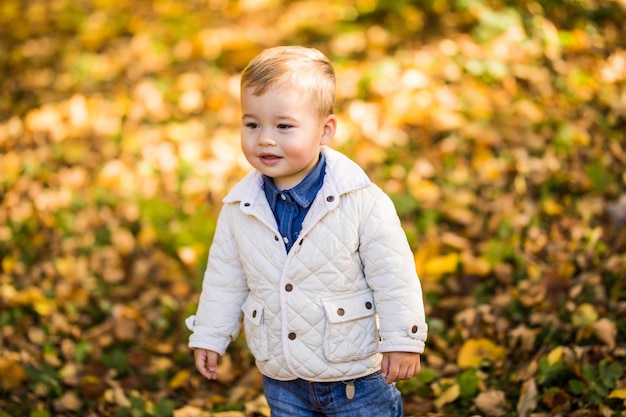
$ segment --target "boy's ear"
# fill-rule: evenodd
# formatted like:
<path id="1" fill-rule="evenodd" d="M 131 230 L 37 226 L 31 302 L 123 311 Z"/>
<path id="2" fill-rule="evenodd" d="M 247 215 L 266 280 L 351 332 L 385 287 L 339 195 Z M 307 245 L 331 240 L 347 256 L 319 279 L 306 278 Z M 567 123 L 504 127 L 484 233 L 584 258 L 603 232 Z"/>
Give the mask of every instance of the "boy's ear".
<path id="1" fill-rule="evenodd" d="M 326 145 L 334 136 L 336 131 L 337 125 L 337 120 L 336 115 L 332 114 L 327 116 L 324 122 L 323 129 L 323 135 L 321 139 L 321 145 Z"/>

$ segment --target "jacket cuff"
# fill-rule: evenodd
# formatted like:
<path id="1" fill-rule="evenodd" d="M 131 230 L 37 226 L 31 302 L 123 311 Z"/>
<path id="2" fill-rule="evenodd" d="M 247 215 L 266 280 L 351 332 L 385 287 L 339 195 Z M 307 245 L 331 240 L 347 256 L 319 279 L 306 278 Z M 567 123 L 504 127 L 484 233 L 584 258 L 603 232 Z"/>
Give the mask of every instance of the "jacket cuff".
<path id="1" fill-rule="evenodd" d="M 198 348 L 213 351 L 220 355 L 224 355 L 231 340 L 224 341 L 208 336 L 210 328 L 195 325 L 195 314 L 186 318 L 185 321 L 187 328 L 193 332 L 190 336 L 188 346 L 192 349 Z"/>
<path id="2" fill-rule="evenodd" d="M 423 322 L 419 324 L 411 324 L 406 328 L 404 332 L 400 332 L 395 334 L 391 337 L 383 339 L 379 347 L 379 352 L 408 352 L 423 353 L 427 336 L 428 327 L 426 323 Z"/>

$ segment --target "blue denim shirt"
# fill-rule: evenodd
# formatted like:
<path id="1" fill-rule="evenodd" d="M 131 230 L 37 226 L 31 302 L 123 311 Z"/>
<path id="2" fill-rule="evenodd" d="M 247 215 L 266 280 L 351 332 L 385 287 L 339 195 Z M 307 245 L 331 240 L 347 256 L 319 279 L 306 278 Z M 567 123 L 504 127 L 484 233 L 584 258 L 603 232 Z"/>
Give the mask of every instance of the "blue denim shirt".
<path id="1" fill-rule="evenodd" d="M 297 239 L 302 227 L 302 223 L 312 203 L 323 184 L 326 164 L 325 156 L 320 153 L 320 158 L 314 169 L 296 186 L 288 190 L 280 190 L 276 188 L 271 178 L 267 176 L 263 176 L 264 184 L 264 191 L 277 223 L 279 230 L 288 253 Z"/>

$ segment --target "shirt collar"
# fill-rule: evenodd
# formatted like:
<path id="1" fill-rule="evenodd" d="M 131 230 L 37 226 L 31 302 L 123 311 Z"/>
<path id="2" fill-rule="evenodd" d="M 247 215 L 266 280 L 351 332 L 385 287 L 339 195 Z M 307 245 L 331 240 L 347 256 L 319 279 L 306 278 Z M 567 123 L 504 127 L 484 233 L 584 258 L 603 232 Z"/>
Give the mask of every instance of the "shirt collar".
<path id="1" fill-rule="evenodd" d="M 272 210 L 276 210 L 277 199 L 282 194 L 288 195 L 300 206 L 304 208 L 308 207 L 313 201 L 322 185 L 326 166 L 326 158 L 324 153 L 320 153 L 320 157 L 314 169 L 298 184 L 294 187 L 288 190 L 280 190 L 276 188 L 273 181 L 270 177 L 263 175 L 263 182 L 265 194 Z"/>

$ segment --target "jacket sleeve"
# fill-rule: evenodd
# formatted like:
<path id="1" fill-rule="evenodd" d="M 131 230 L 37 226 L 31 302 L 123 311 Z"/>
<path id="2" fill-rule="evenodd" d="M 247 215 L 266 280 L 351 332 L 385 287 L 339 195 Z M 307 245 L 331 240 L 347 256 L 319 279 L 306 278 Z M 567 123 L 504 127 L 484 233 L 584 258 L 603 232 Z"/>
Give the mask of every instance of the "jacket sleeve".
<path id="1" fill-rule="evenodd" d="M 229 343 L 237 337 L 240 328 L 241 310 L 242 305 L 248 293 L 247 283 L 241 265 L 236 237 L 231 232 L 232 228 L 228 225 L 231 221 L 230 215 L 235 205 L 224 205 L 218 219 L 216 230 L 209 253 L 207 267 L 204 275 L 201 294 L 195 319 L 190 321 L 192 333 L 189 340 L 189 348 L 201 348 L 211 350 L 223 356 Z"/>
<path id="2" fill-rule="evenodd" d="M 360 229 L 360 241 L 359 252 L 363 266 L 365 277 L 374 294 L 374 299 L 379 320 L 381 343 L 379 349 L 380 353 L 397 351 L 423 353 L 427 334 L 427 330 L 421 285 L 416 270 L 413 255 L 391 199 L 374 184 L 366 191 L 371 193 L 364 208 Z"/>

